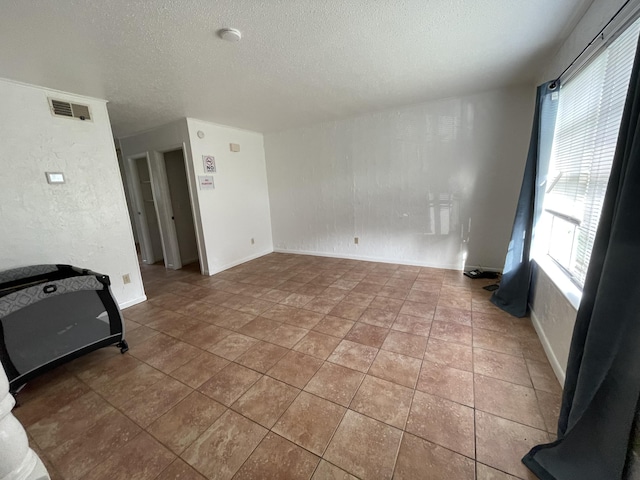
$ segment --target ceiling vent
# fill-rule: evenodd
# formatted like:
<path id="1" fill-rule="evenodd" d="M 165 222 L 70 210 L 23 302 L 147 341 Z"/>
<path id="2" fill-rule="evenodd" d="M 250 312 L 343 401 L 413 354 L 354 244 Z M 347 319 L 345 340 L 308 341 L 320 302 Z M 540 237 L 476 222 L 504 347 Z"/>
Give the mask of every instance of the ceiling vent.
<path id="1" fill-rule="evenodd" d="M 90 110 L 88 105 L 76 104 L 64 101 L 52 99 L 50 97 L 49 101 L 51 109 L 53 115 L 71 118 L 75 118 L 81 120 L 91 120 Z"/>

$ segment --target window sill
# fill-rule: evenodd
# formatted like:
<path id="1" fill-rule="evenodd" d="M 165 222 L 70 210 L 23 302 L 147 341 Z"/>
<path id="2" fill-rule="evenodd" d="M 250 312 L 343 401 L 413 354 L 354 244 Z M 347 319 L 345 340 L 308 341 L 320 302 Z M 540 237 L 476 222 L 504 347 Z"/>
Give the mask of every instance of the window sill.
<path id="1" fill-rule="evenodd" d="M 551 280 L 567 300 L 577 311 L 582 297 L 582 290 L 574 284 L 564 271 L 545 255 L 538 255 L 533 260 L 545 273 Z"/>

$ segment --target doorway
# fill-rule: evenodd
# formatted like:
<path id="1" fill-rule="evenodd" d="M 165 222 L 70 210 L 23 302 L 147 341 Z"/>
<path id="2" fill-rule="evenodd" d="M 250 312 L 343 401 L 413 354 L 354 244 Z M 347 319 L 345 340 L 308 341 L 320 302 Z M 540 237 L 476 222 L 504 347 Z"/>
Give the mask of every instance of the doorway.
<path id="1" fill-rule="evenodd" d="M 181 267 L 198 261 L 198 250 L 194 220 L 188 183 L 183 150 L 179 149 L 163 153 L 165 170 L 169 193 L 171 216 L 174 226 Z"/>
<path id="2" fill-rule="evenodd" d="M 147 230 L 146 234 L 139 235 L 139 237 L 147 237 L 147 242 L 141 242 L 141 252 L 144 264 L 152 264 L 164 260 L 163 250 L 163 246 L 159 223 L 147 157 L 133 159 L 137 176 L 138 184 L 139 203 L 137 213 L 141 222 Z"/>
<path id="3" fill-rule="evenodd" d="M 134 214 L 133 227 L 139 240 L 141 263 L 149 265 L 163 261 L 165 268 L 175 270 L 196 262 L 202 268 L 200 259 L 185 156 L 183 147 L 174 147 L 165 151 L 155 151 L 128 157 L 125 163 L 125 170 L 134 206 Z"/>

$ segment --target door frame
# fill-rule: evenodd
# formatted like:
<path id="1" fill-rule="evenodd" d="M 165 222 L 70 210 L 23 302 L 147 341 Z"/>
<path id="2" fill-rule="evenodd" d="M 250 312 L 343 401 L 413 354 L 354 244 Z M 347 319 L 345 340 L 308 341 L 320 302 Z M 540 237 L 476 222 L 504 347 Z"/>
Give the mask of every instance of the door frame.
<path id="1" fill-rule="evenodd" d="M 132 159 L 146 158 L 151 181 L 151 185 L 160 231 L 165 267 L 176 270 L 182 268 L 182 263 L 173 215 L 164 154 L 171 151 L 181 150 L 184 164 L 195 232 L 200 270 L 203 275 L 208 275 L 208 270 L 204 243 L 203 228 L 200 216 L 196 185 L 195 173 L 191 160 L 191 153 L 186 142 L 183 142 L 128 156 L 125 163 L 129 185 L 136 202 L 140 201 L 139 178 Z M 150 247 L 150 237 L 147 224 L 139 220 L 140 231 L 138 231 L 142 250 L 143 246 L 142 238 Z"/>
<path id="2" fill-rule="evenodd" d="M 128 156 L 124 161 L 124 165 L 127 175 L 127 181 L 136 213 L 134 226 L 137 230 L 143 261 L 146 264 L 152 264 L 156 262 L 160 259 L 158 255 L 161 252 L 155 252 L 151 240 L 147 215 L 143 197 L 140 187 L 140 179 L 136 162 L 145 159 L 151 183 L 152 194 L 154 198 L 154 207 L 156 211 L 156 216 L 158 215 L 155 194 L 153 190 L 153 182 L 151 174 L 149 152 L 143 152 L 145 153 Z M 164 257 L 164 243 L 162 237 L 162 229 L 160 228 L 161 243 Z M 159 228 L 160 223 L 158 218 Z"/>

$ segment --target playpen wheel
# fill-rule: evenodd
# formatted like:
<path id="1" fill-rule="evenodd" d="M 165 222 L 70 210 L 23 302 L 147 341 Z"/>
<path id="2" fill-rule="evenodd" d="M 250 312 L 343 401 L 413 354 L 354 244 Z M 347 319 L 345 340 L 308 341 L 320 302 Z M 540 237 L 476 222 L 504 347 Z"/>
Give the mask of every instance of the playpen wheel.
<path id="1" fill-rule="evenodd" d="M 122 354 L 126 353 L 129 349 L 128 342 L 127 344 L 126 340 L 122 340 L 121 342 L 117 344 L 117 347 L 119 347 Z"/>

